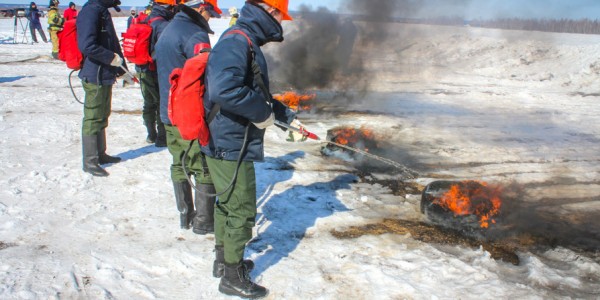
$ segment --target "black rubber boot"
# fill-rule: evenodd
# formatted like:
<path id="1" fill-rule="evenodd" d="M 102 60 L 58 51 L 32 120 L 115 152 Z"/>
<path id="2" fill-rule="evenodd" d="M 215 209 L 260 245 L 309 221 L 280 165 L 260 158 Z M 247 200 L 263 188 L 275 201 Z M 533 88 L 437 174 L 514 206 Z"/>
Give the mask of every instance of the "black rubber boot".
<path id="1" fill-rule="evenodd" d="M 145 125 L 147 129 L 147 135 L 146 142 L 150 144 L 155 143 L 157 138 L 156 122 L 146 122 Z"/>
<path id="2" fill-rule="evenodd" d="M 98 139 L 96 135 L 91 136 L 82 136 L 83 167 L 83 171 L 91 174 L 94 176 L 104 177 L 110 175 L 99 165 L 98 148 L 97 141 Z"/>
<path id="3" fill-rule="evenodd" d="M 249 274 L 249 271 L 244 263 L 242 262 L 233 265 L 225 264 L 223 278 L 222 276 L 219 286 L 219 291 L 224 294 L 234 296 L 253 299 L 265 297 L 268 293 L 267 289 L 251 281 Z"/>
<path id="4" fill-rule="evenodd" d="M 218 278 L 222 277 L 224 273 L 225 264 L 224 255 L 224 250 L 223 246 L 215 246 L 215 260 L 213 264 L 213 277 Z M 253 261 L 249 260 L 243 260 L 243 264 L 245 265 L 248 272 L 250 272 L 254 269 L 254 265 Z"/>
<path id="5" fill-rule="evenodd" d="M 161 123 L 157 125 L 157 135 L 155 143 L 156 148 L 157 147 L 167 147 L 167 144 L 166 133 L 164 125 Z"/>
<path id="6" fill-rule="evenodd" d="M 177 208 L 180 213 L 180 227 L 183 229 L 190 229 L 192 221 L 195 214 L 192 195 L 191 187 L 188 181 L 183 182 L 173 182 L 176 201 Z"/>
<path id="7" fill-rule="evenodd" d="M 208 196 L 208 194 L 216 194 L 215 188 L 213 184 L 197 184 L 195 194 L 195 200 L 196 214 L 193 220 L 193 231 L 194 233 L 202 235 L 210 233 L 214 233 L 214 208 L 216 197 L 214 196 Z"/>
<path id="8" fill-rule="evenodd" d="M 98 150 L 99 164 L 102 164 L 117 163 L 121 161 L 121 157 L 114 157 L 106 154 L 106 134 L 104 129 L 99 132 L 97 136 Z"/>

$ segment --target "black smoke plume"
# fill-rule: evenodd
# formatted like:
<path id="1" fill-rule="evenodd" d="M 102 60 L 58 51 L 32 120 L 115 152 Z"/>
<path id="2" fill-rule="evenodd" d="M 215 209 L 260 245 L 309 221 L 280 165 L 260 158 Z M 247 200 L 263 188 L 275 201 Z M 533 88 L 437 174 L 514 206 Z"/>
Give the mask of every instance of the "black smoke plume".
<path id="1" fill-rule="evenodd" d="M 274 73 L 273 79 L 289 87 L 300 90 L 315 88 L 325 88 L 334 86 L 338 88 L 351 87 L 356 88 L 356 82 L 348 78 L 354 76 L 360 77 L 363 70 L 363 61 L 358 53 L 368 53 L 369 49 L 375 47 L 386 38 L 385 21 L 392 20 L 397 7 L 403 1 L 383 0 L 376 0 L 366 1 L 352 0 L 344 3 L 347 14 L 338 14 L 321 7 L 314 11 L 305 5 L 301 7 L 299 16 L 294 21 L 292 32 L 285 37 L 285 42 L 278 49 L 276 61 L 272 62 Z M 363 82 L 368 80 L 361 78 Z"/>

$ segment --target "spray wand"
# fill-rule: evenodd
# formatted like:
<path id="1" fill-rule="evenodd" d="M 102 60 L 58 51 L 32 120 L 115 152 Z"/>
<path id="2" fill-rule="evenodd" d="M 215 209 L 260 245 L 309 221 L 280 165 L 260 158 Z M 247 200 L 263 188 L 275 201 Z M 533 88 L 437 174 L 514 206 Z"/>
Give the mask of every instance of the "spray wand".
<path id="1" fill-rule="evenodd" d="M 276 120 L 274 122 L 275 126 L 276 125 L 290 130 L 299 133 L 304 136 L 311 139 L 316 140 L 320 140 L 320 138 L 315 134 L 308 131 L 304 128 L 303 127 L 297 128 L 280 121 Z"/>
<path id="2" fill-rule="evenodd" d="M 399 163 L 392 160 L 369 153 L 369 152 L 331 141 L 322 141 L 325 143 L 332 144 L 345 149 L 361 154 L 366 156 L 380 161 L 393 166 L 399 169 L 404 173 L 407 174 L 407 178 L 415 178 L 418 174 L 416 171 L 412 170 L 405 166 Z M 317 135 L 308 131 L 304 127 L 297 128 L 275 119 L 274 124 L 276 125 L 299 133 L 308 138 L 315 140 L 321 140 Z"/>
<path id="3" fill-rule="evenodd" d="M 133 74 L 127 69 L 122 65 L 120 65 L 120 68 L 127 74 L 131 77 L 134 82 L 139 84 L 140 83 L 137 77 Z"/>

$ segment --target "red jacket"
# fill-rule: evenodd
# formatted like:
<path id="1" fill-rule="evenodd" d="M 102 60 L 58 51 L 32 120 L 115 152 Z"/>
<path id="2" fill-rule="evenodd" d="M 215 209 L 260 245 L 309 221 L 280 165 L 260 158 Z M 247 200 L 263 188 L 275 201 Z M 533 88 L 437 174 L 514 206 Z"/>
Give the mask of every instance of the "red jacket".
<path id="1" fill-rule="evenodd" d="M 77 17 L 77 13 L 78 13 L 76 9 L 73 9 L 69 7 L 64 11 L 63 16 L 65 19 L 65 21 L 72 20 L 70 19 L 74 19 Z"/>

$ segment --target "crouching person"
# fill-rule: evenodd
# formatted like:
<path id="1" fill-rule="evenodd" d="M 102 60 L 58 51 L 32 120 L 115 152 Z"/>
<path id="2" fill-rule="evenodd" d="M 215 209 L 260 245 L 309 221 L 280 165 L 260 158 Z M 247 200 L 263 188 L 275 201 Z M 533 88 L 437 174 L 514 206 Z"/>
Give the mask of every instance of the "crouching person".
<path id="1" fill-rule="evenodd" d="M 82 8 L 76 20 L 78 46 L 85 58 L 83 66 L 78 75 L 81 80 L 85 93 L 82 130 L 83 170 L 95 176 L 106 176 L 110 175 L 99 165 L 119 162 L 122 158 L 106 155 L 106 129 L 111 111 L 112 87 L 117 77 L 125 73 L 121 67 L 125 67 L 119 41 L 108 8 L 113 7 L 121 3 L 117 0 L 89 0 Z"/>
<path id="2" fill-rule="evenodd" d="M 268 89 L 269 83 L 266 61 L 260 47 L 270 42 L 282 42 L 283 38 L 282 20 L 292 20 L 288 13 L 288 0 L 248 0 L 244 6 L 241 15 L 236 24 L 223 34 L 211 52 L 207 67 L 207 96 L 205 103 L 205 113 L 210 113 L 216 104 L 221 108 L 209 125 L 211 135 L 209 145 L 202 148 L 217 192 L 227 191 L 218 200 L 215 209 L 215 240 L 216 256 L 213 269 L 213 276 L 220 277 L 219 291 L 225 294 L 248 298 L 259 298 L 267 295 L 267 289 L 251 281 L 249 274 L 254 266 L 252 261 L 243 259 L 246 243 L 251 239 L 257 211 L 256 204 L 256 182 L 254 162 L 264 161 L 264 140 L 265 128 L 273 124 L 275 119 L 290 124 L 295 118 L 295 114 L 280 102 L 273 100 Z M 260 76 L 253 71 L 255 63 L 260 71 Z M 231 189 L 227 190 L 231 182 L 236 183 Z M 237 169 L 237 179 L 233 180 Z"/>

